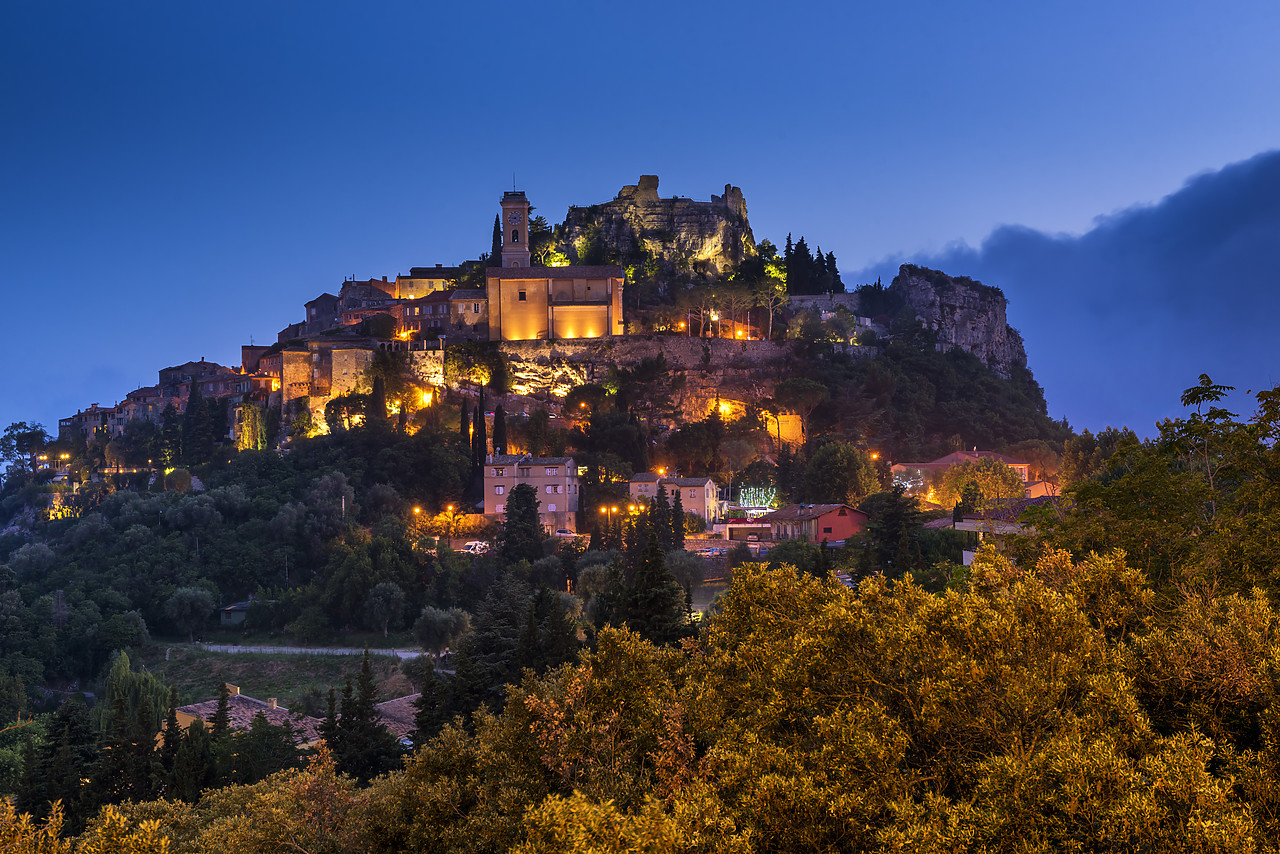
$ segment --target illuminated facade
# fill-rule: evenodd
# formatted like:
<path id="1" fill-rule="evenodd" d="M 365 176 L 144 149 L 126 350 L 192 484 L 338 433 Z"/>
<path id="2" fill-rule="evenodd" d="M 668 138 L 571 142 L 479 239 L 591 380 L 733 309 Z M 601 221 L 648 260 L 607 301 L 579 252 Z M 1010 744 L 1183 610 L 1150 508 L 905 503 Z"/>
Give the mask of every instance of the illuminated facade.
<path id="1" fill-rule="evenodd" d="M 539 519 L 547 534 L 561 529 L 576 531 L 576 518 L 579 507 L 579 485 L 576 462 L 571 457 L 535 458 L 525 455 L 488 455 L 483 469 L 484 485 L 484 514 L 497 521 L 503 519 L 511 492 L 518 484 L 528 484 L 536 491 L 539 504 Z"/>
<path id="2" fill-rule="evenodd" d="M 486 279 L 490 340 L 549 340 L 595 338 L 623 334 L 622 298 L 624 274 L 620 266 L 532 267 L 527 231 L 529 204 L 522 191 L 506 192 L 501 202 L 503 234 L 501 266 L 488 268 Z"/>

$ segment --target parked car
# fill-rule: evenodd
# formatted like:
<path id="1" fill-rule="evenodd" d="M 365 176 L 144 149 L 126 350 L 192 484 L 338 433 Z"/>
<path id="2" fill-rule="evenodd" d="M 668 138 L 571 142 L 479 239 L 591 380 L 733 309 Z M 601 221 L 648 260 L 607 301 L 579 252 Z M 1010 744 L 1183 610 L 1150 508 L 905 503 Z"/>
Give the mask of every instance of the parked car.
<path id="1" fill-rule="evenodd" d="M 490 544 L 483 541 L 468 541 L 459 551 L 465 553 L 475 555 L 485 554 L 490 551 Z"/>
<path id="2" fill-rule="evenodd" d="M 574 538 L 578 536 L 576 533 L 567 529 L 557 529 L 552 536 L 566 538 Z"/>

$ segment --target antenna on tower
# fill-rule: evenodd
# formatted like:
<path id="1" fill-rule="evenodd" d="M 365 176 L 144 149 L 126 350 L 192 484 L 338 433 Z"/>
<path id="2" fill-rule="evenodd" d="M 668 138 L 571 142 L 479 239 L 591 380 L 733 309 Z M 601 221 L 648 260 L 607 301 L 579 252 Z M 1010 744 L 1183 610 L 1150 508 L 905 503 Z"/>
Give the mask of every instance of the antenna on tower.
<path id="1" fill-rule="evenodd" d="M 516 178 L 516 174 L 514 170 L 513 171 L 513 192 L 517 190 Z"/>

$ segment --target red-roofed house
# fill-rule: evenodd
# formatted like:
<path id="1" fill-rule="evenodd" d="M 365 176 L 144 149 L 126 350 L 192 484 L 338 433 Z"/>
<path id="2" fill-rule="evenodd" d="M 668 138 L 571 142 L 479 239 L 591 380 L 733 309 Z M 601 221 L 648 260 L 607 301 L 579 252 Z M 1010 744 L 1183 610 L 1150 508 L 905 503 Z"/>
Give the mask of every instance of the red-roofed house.
<path id="1" fill-rule="evenodd" d="M 865 529 L 869 518 L 867 514 L 847 504 L 792 504 L 760 517 L 758 521 L 769 523 L 774 541 L 804 537 L 813 543 L 844 541 Z"/>

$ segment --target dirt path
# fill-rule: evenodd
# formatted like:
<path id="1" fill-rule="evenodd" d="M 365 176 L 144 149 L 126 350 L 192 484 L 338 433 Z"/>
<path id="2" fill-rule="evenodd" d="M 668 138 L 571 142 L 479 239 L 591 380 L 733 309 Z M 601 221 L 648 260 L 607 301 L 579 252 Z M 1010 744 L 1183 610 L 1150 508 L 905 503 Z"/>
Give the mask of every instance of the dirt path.
<path id="1" fill-rule="evenodd" d="M 335 647 L 264 646 L 202 643 L 196 643 L 196 647 L 210 652 L 233 653 L 252 653 L 286 655 L 361 655 L 366 651 L 362 648 Z M 392 655 L 402 660 L 414 658 L 424 654 L 419 649 L 368 649 L 370 655 Z"/>

